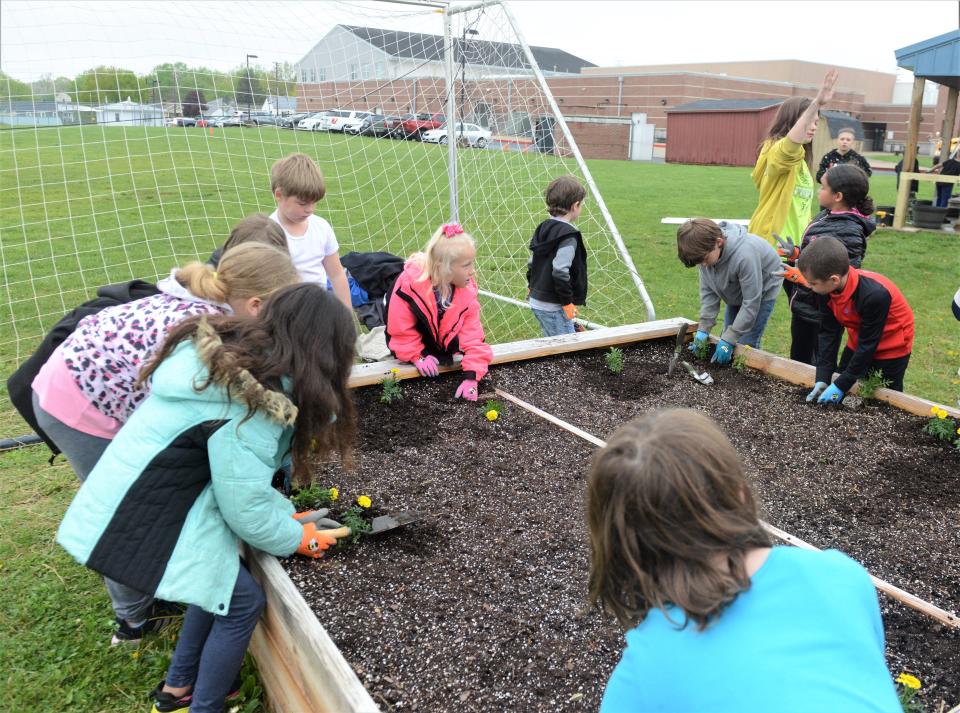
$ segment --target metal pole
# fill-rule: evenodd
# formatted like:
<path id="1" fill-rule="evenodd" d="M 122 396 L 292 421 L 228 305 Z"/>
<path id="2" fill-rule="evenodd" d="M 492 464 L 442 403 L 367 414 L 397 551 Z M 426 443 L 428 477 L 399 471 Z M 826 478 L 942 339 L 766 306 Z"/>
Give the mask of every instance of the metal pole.
<path id="1" fill-rule="evenodd" d="M 448 8 L 444 12 L 444 46 L 446 91 L 447 147 L 447 163 L 450 204 L 450 215 L 449 222 L 459 223 L 458 183 L 456 159 L 456 148 L 455 125 L 456 120 L 455 77 L 455 71 L 453 51 L 452 19 Z"/>
<path id="2" fill-rule="evenodd" d="M 509 6 L 501 0 L 495 4 L 500 4 L 514 31 L 527 59 L 568 144 L 607 224 L 622 259 L 625 263 L 644 304 L 649 321 L 656 319 L 654 306 L 646 290 L 645 286 L 619 233 L 585 162 L 550 90 Z"/>

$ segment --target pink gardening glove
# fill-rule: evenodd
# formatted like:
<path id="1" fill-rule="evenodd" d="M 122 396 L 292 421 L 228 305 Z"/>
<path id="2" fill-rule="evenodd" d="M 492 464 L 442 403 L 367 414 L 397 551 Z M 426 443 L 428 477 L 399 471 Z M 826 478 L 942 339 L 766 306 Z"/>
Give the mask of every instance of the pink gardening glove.
<path id="1" fill-rule="evenodd" d="M 421 376 L 428 377 L 436 377 L 439 373 L 439 362 L 437 358 L 431 355 L 418 359 L 414 364 Z"/>
<path id="2" fill-rule="evenodd" d="M 462 398 L 473 402 L 477 401 L 478 393 L 478 381 L 471 379 L 464 379 L 456 391 L 455 398 Z"/>

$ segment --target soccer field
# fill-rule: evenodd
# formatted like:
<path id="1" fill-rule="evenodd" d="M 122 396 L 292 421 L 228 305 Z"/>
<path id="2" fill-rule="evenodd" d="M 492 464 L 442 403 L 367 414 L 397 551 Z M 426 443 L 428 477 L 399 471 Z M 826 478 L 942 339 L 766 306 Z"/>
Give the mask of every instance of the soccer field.
<path id="1" fill-rule="evenodd" d="M 138 277 L 152 279 L 189 260 L 206 257 L 244 214 L 274 209 L 268 181 L 270 164 L 290 151 L 303 151 L 316 158 L 328 179 L 327 195 L 316 211 L 333 223 L 342 251 L 384 250 L 405 255 L 416 249 L 448 214 L 446 147 L 401 141 L 262 128 L 204 129 L 89 127 L 0 131 L 0 251 L 3 273 L 0 320 L 0 361 L 7 374 L 61 314 L 89 297 L 96 286 Z M 661 317 L 697 317 L 697 274 L 684 268 L 675 257 L 675 226 L 660 225 L 661 216 L 749 217 L 756 201 L 748 169 L 592 160 L 589 166 Z M 514 299 L 524 299 L 526 246 L 531 230 L 543 216 L 542 191 L 551 177 L 576 169 L 574 162 L 549 156 L 485 150 L 460 150 L 458 162 L 462 223 L 478 239 L 479 286 Z M 889 275 L 903 290 L 917 314 L 917 341 L 906 384 L 909 392 L 950 404 L 957 398 L 958 332 L 948 302 L 960 281 L 959 237 L 932 233 L 902 234 L 882 231 L 871 240 L 865 267 Z M 594 201 L 588 199 L 582 226 L 590 248 L 590 295 L 586 318 L 609 325 L 646 320 L 644 308 L 613 248 Z M 536 323 L 525 310 L 485 299 L 484 320 L 491 342 L 537 336 Z M 778 305 L 765 339 L 766 349 L 786 354 L 789 344 L 789 315 L 785 304 Z M 874 176 L 871 191 L 878 203 L 893 202 L 893 175 Z"/>

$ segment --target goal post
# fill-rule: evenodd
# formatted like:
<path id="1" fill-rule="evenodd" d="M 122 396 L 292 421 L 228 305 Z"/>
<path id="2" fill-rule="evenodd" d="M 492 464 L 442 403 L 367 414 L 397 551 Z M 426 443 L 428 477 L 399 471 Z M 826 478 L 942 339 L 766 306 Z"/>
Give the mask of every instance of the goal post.
<path id="1" fill-rule="evenodd" d="M 526 306 L 526 268 L 532 231 L 546 216 L 543 190 L 557 176 L 572 173 L 589 189 L 579 224 L 588 249 L 589 293 L 580 317 L 592 325 L 616 326 L 654 318 L 653 305 L 550 88 L 552 81 L 580 82 L 578 59 L 563 48 L 529 47 L 507 5 L 499 1 L 470 3 L 314 2 L 67 4 L 41 1 L 0 4 L 4 49 L 0 91 L 0 360 L 9 374 L 65 312 L 93 296 L 98 287 L 137 278 L 155 280 L 188 261 L 206 258 L 243 216 L 275 209 L 268 172 L 275 161 L 292 152 L 303 152 L 318 161 L 327 181 L 327 194 L 316 209 L 335 229 L 341 252 L 386 251 L 405 257 L 422 248 L 438 225 L 455 217 L 476 240 L 483 323 L 492 344 L 538 336 L 540 328 Z M 323 110 L 335 123 L 283 129 L 276 124 L 293 111 L 310 120 Z M 367 114 L 374 118 L 373 130 L 353 134 Z M 421 141 L 436 125 L 445 139 Z"/>

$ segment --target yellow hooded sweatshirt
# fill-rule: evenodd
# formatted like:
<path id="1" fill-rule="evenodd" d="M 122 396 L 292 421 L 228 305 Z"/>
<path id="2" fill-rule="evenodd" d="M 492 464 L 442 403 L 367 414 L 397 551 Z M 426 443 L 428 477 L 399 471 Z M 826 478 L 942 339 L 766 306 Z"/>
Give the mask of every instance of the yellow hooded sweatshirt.
<path id="1" fill-rule="evenodd" d="M 761 236 L 771 243 L 775 243 L 772 233 L 776 232 L 784 237 L 788 233 L 798 245 L 803 231 L 810 220 L 814 191 L 813 181 L 805 160 L 804 146 L 784 137 L 776 141 L 769 140 L 764 143 L 752 174 L 753 182 L 759 193 L 758 205 L 751 218 L 748 228 L 748 232 Z"/>

